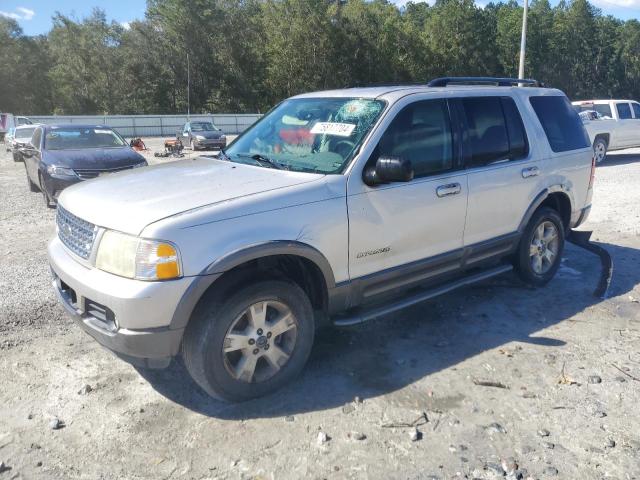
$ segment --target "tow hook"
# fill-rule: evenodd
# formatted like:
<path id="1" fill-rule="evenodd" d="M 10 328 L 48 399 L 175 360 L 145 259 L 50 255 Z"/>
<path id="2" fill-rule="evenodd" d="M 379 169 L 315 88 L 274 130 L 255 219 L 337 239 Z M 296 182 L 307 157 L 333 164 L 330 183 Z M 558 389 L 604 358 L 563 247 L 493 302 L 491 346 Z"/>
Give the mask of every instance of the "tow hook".
<path id="1" fill-rule="evenodd" d="M 607 250 L 602 247 L 591 242 L 590 238 L 593 232 L 591 231 L 584 231 L 570 230 L 567 240 L 577 246 L 585 249 L 599 256 L 601 263 L 601 274 L 599 283 L 593 293 L 594 296 L 601 299 L 606 299 L 611 282 L 613 273 L 613 264 L 612 259 Z"/>

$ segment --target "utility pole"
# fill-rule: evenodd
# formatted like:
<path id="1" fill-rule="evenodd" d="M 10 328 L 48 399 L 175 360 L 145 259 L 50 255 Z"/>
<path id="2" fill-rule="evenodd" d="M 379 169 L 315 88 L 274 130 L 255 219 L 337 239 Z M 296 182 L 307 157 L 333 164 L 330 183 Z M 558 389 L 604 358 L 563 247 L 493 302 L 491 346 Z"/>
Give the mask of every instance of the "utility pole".
<path id="1" fill-rule="evenodd" d="M 190 121 L 190 68 L 189 55 L 187 52 L 187 105 L 187 120 Z"/>
<path id="2" fill-rule="evenodd" d="M 520 48 L 520 52 L 519 69 L 518 78 L 522 79 L 525 78 L 524 73 L 525 56 L 526 44 L 527 24 L 528 0 L 524 0 L 524 5 L 522 25 L 521 44 Z"/>

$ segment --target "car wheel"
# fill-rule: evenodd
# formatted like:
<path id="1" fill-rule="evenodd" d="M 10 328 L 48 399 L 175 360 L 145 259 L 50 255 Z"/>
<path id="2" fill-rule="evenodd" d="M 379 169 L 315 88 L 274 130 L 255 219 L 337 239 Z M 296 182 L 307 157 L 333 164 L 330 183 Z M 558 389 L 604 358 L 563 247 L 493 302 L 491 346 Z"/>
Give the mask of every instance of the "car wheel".
<path id="1" fill-rule="evenodd" d="M 559 267 L 563 251 L 565 235 L 562 219 L 556 211 L 550 208 L 544 207 L 535 212 L 524 232 L 519 245 L 515 265 L 517 273 L 526 282 L 535 286 L 542 286 L 546 284 L 553 278 Z"/>
<path id="2" fill-rule="evenodd" d="M 262 396 L 277 390 L 298 375 L 305 365 L 312 347 L 314 335 L 313 309 L 305 292 L 294 283 L 278 280 L 257 282 L 243 289 L 227 299 L 212 299 L 202 306 L 187 327 L 182 348 L 184 362 L 192 378 L 211 396 L 228 401 L 236 402 Z"/>
<path id="3" fill-rule="evenodd" d="M 18 162 L 22 161 L 21 155 L 18 152 L 14 151 L 12 155 L 13 157 L 14 162 Z"/>
<path id="4" fill-rule="evenodd" d="M 596 164 L 600 164 L 602 162 L 606 159 L 607 151 L 608 146 L 606 141 L 601 138 L 597 138 L 594 143 L 593 146 L 594 153 Z"/>
<path id="5" fill-rule="evenodd" d="M 40 190 L 42 193 L 45 205 L 49 208 L 55 208 L 56 204 L 55 203 L 51 198 L 48 193 L 46 187 L 44 183 L 43 178 L 41 173 L 39 173 L 38 178 L 39 176 L 39 180 Z"/>
<path id="6" fill-rule="evenodd" d="M 39 190 L 38 185 L 37 185 L 33 182 L 29 176 L 26 165 L 25 166 L 25 172 L 27 180 L 28 187 L 30 192 L 38 192 Z"/>

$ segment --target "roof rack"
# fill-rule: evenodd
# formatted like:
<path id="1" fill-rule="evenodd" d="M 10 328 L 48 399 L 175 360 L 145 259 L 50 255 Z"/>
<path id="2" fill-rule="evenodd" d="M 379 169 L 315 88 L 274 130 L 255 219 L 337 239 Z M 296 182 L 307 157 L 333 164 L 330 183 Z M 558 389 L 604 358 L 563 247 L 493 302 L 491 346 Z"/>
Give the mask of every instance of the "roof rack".
<path id="1" fill-rule="evenodd" d="M 467 85 L 484 85 L 484 84 L 500 86 L 512 86 L 520 84 L 537 87 L 545 87 L 543 83 L 533 79 L 504 78 L 502 77 L 442 77 L 431 80 L 427 85 L 429 87 L 445 87 L 450 84 Z"/>

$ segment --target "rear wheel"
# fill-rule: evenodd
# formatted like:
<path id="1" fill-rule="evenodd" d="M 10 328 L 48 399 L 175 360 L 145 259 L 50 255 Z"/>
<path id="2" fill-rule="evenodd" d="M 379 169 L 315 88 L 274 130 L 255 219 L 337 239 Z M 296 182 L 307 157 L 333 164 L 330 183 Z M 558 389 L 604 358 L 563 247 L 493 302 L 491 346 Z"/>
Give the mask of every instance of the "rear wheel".
<path id="1" fill-rule="evenodd" d="M 605 160 L 607 155 L 607 150 L 608 146 L 606 141 L 602 138 L 597 138 L 594 142 L 593 147 L 596 164 L 599 164 Z"/>
<path id="2" fill-rule="evenodd" d="M 564 228 L 562 220 L 558 213 L 550 208 L 544 207 L 535 212 L 521 238 L 515 264 L 516 270 L 520 277 L 526 282 L 536 286 L 543 286 L 553 278 L 559 267 L 564 246 Z"/>
<path id="3" fill-rule="evenodd" d="M 241 401 L 265 395 L 278 389 L 298 375 L 304 366 L 311 350 L 314 334 L 313 310 L 308 297 L 300 287 L 293 283 L 278 280 L 258 282 L 245 288 L 227 299 L 211 298 L 195 315 L 186 330 L 183 345 L 183 356 L 187 369 L 195 381 L 211 396 L 229 401 Z"/>

